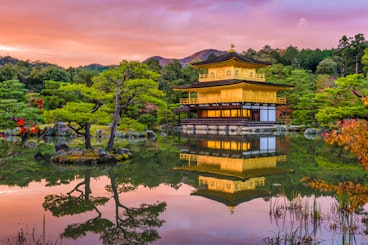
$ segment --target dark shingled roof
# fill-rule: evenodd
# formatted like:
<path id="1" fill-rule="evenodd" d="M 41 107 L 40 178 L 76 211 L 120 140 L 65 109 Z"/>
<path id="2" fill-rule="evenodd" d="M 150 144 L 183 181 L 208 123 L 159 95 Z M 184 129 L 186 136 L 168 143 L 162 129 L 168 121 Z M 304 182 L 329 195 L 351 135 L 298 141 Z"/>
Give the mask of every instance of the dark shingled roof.
<path id="1" fill-rule="evenodd" d="M 266 197 L 271 195 L 270 191 L 256 189 L 254 190 L 246 190 L 238 192 L 232 193 L 227 193 L 218 191 L 204 190 L 198 190 L 192 193 L 191 195 L 200 196 L 221 203 L 225 204 L 225 205 L 230 207 L 234 207 L 242 203 L 261 197 Z"/>
<path id="2" fill-rule="evenodd" d="M 243 83 L 259 85 L 275 86 L 280 87 L 293 87 L 293 86 L 285 84 L 279 84 L 267 82 L 262 82 L 245 80 L 231 79 L 227 80 L 223 80 L 207 82 L 196 82 L 192 84 L 180 85 L 173 87 L 175 89 L 184 89 L 199 88 L 212 87 L 229 85 L 233 85 Z"/>
<path id="3" fill-rule="evenodd" d="M 204 61 L 194 63 L 191 65 L 196 66 L 205 65 L 209 64 L 218 63 L 230 60 L 234 58 L 244 62 L 252 63 L 256 64 L 267 65 L 271 65 L 271 63 L 262 61 L 259 61 L 246 57 L 235 52 L 228 52 L 215 58 Z"/>

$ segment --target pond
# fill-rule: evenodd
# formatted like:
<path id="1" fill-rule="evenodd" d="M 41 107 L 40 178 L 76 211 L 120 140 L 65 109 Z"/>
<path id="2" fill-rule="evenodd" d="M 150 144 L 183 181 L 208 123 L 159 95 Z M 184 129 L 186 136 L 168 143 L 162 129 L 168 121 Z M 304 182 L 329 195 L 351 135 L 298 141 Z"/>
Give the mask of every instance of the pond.
<path id="1" fill-rule="evenodd" d="M 51 164 L 46 160 L 33 157 L 38 151 L 44 156 L 53 153 L 53 141 L 29 141 L 26 148 L 18 155 L 7 158 L 0 163 L 0 244 L 368 244 L 368 206 L 363 206 L 360 211 L 347 214 L 338 211 L 339 200 L 331 194 L 312 189 L 300 180 L 305 176 L 323 180 L 331 184 L 350 181 L 364 185 L 368 184 L 367 172 L 360 166 L 356 158 L 341 148 L 329 145 L 319 138 L 307 138 L 300 134 L 275 135 L 271 134 L 257 134 L 242 136 L 189 135 L 169 134 L 154 140 L 143 139 L 118 141 L 118 145 L 128 147 L 135 156 L 128 162 L 116 165 L 84 166 L 63 166 Z M 95 141 L 94 145 L 103 144 Z"/>

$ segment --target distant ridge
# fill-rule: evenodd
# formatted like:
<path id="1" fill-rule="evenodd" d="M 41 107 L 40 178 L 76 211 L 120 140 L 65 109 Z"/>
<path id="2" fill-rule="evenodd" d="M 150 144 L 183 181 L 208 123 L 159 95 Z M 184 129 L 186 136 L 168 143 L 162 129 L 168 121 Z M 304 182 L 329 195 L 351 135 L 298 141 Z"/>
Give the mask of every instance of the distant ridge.
<path id="1" fill-rule="evenodd" d="M 0 56 L 0 66 L 7 65 L 5 64 L 10 64 L 14 65 L 20 62 L 24 62 L 30 64 L 31 66 L 35 66 L 38 65 L 44 67 L 45 67 L 49 65 L 54 65 L 47 62 L 37 61 L 32 62 L 28 60 L 26 61 L 21 60 L 10 56 Z"/>
<path id="2" fill-rule="evenodd" d="M 146 61 L 152 59 L 159 61 L 160 65 L 162 66 L 166 66 L 167 64 L 176 60 L 184 66 L 186 66 L 190 63 L 194 62 L 195 61 L 202 61 L 207 60 L 210 55 L 212 54 L 216 56 L 226 53 L 226 51 L 221 51 L 213 49 L 204 49 L 206 50 L 199 51 L 187 57 L 180 59 L 170 58 L 166 58 L 159 56 L 153 56 L 145 60 Z"/>
<path id="3" fill-rule="evenodd" d="M 46 62 L 38 61 L 34 61 L 34 62 L 27 60 L 26 61 L 22 60 L 9 56 L 0 56 L 0 66 L 2 66 L 8 64 L 16 65 L 17 64 L 20 62 L 24 62 L 27 63 L 32 66 L 36 66 L 37 65 L 42 67 L 53 66 L 60 67 L 58 65 Z M 93 64 L 95 63 L 87 65 L 82 66 L 74 67 L 80 69 L 84 69 L 95 70 L 99 72 L 109 69 L 112 65 L 106 66 L 108 65 Z"/>
<path id="4" fill-rule="evenodd" d="M 184 58 L 180 59 L 174 58 L 166 58 L 159 56 L 153 56 L 143 61 L 144 62 L 148 60 L 153 59 L 159 61 L 161 66 L 165 66 L 171 62 L 176 60 L 184 66 L 186 66 L 193 62 L 203 61 L 208 59 L 211 54 L 217 56 L 224 54 L 227 51 L 221 51 L 213 49 L 204 49 Z M 82 65 L 74 68 L 95 70 L 100 72 L 105 70 L 115 65 L 102 65 L 93 63 L 88 65 Z M 7 64 L 16 64 L 23 61 L 9 56 L 0 56 L 0 66 Z M 36 65 L 40 65 L 44 67 L 51 65 L 52 66 L 59 66 L 52 63 L 38 61 L 32 62 L 28 60 L 26 62 L 33 66 Z"/>

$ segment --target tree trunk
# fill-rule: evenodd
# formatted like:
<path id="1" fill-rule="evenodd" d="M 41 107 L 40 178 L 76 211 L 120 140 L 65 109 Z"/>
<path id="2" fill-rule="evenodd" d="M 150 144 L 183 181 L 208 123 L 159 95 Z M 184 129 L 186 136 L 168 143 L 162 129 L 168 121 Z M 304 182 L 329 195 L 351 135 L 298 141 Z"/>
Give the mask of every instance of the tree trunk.
<path id="1" fill-rule="evenodd" d="M 86 149 L 90 149 L 92 148 L 91 143 L 91 137 L 90 130 L 91 124 L 88 123 L 87 125 L 86 123 L 84 135 L 85 145 Z"/>
<path id="2" fill-rule="evenodd" d="M 116 86 L 115 101 L 115 106 L 114 119 L 111 128 L 110 136 L 109 141 L 107 146 L 107 150 L 110 151 L 112 150 L 114 143 L 115 136 L 116 132 L 116 129 L 118 122 L 120 114 L 121 107 L 119 105 L 119 88 L 120 87 Z"/>

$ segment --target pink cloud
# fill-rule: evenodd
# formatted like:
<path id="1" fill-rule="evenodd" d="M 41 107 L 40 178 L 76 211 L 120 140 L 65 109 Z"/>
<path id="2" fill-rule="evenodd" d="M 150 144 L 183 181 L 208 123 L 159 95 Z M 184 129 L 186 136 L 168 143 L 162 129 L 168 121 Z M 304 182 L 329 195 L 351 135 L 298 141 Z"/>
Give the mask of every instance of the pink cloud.
<path id="1" fill-rule="evenodd" d="M 81 1 L 63 0 L 48 1 L 44 0 L 3 0 L 0 12 L 0 55 L 9 54 L 23 58 L 44 60 L 66 66 L 73 66 L 94 63 L 110 64 L 117 63 L 123 59 L 144 59 L 154 55 L 176 58 L 182 58 L 202 49 L 211 48 L 227 50 L 233 42 L 239 52 L 252 48 L 257 50 L 268 44 L 275 48 L 285 48 L 290 45 L 300 48 L 331 48 L 336 47 L 339 39 L 344 35 L 351 36 L 361 32 L 367 36 L 365 25 L 368 19 L 366 13 L 368 9 L 367 5 L 355 0 L 348 4 L 336 4 L 333 0 L 323 1 L 312 0 L 307 2 L 287 0 L 242 1 L 238 0 L 225 1 L 217 0 L 189 0 L 185 1 L 161 0 L 156 1 L 142 0 L 138 1 L 134 0 L 121 1 L 115 0 L 85 0 Z M 14 47 L 12 51 L 1 49 L 2 47 Z"/>

